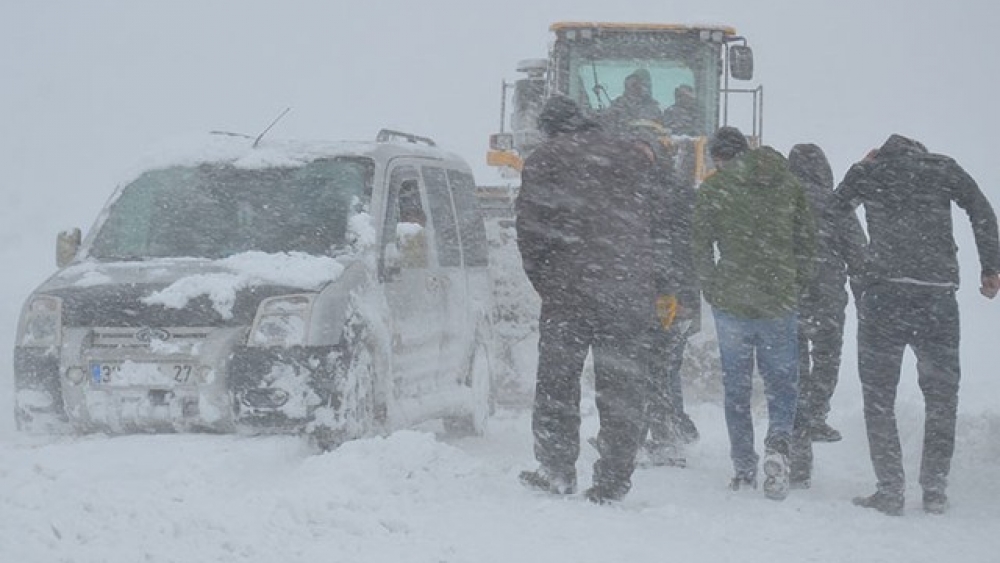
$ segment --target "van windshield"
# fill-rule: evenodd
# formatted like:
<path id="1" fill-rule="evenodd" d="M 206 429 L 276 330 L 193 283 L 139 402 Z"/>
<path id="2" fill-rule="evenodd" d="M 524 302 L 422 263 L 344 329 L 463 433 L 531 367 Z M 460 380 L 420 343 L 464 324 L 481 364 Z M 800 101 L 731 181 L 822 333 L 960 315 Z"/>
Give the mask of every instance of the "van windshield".
<path id="1" fill-rule="evenodd" d="M 114 261 L 161 257 L 190 257 L 221 258 L 249 251 L 274 253 L 298 251 L 316 255 L 330 254 L 346 245 L 348 218 L 368 206 L 373 164 L 364 158 L 332 158 L 312 162 L 302 167 L 251 169 L 237 168 L 227 164 L 206 164 L 194 167 L 177 167 L 148 171 L 127 186 L 111 206 L 90 250 L 90 256 L 103 261 Z"/>

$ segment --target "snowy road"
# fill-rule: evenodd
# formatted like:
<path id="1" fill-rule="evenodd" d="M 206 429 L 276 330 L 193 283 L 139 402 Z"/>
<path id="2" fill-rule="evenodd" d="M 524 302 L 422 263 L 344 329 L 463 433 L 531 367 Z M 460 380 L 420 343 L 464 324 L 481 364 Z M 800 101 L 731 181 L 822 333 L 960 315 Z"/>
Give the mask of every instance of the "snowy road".
<path id="1" fill-rule="evenodd" d="M 508 411 L 497 413 L 487 437 L 448 442 L 435 436 L 433 427 L 350 443 L 332 453 L 317 455 L 296 438 L 183 435 L 102 436 L 47 438 L 16 436 L 0 442 L 0 561 L 35 562 L 415 562 L 524 562 L 767 561 L 773 563 L 809 561 L 989 562 L 1000 552 L 1000 481 L 998 477 L 1000 416 L 962 417 L 951 492 L 954 509 L 944 517 L 927 516 L 919 509 L 919 490 L 911 482 L 905 518 L 891 518 L 852 507 L 849 497 L 870 491 L 871 477 L 860 418 L 844 411 L 833 420 L 847 435 L 843 443 L 818 445 L 814 487 L 777 504 L 754 492 L 731 493 L 726 487 L 729 470 L 721 408 L 702 403 L 691 410 L 704 436 L 690 451 L 688 469 L 652 468 L 637 471 L 633 492 L 619 505 L 602 507 L 589 504 L 580 497 L 556 498 L 522 489 L 516 473 L 532 464 L 528 413 Z M 909 475 L 916 474 L 914 450 L 921 439 L 919 408 L 902 408 L 901 423 Z M 582 484 L 588 484 L 594 452 L 585 448 L 579 466 Z M 596 418 L 590 411 L 584 421 L 584 435 L 595 432 Z"/>

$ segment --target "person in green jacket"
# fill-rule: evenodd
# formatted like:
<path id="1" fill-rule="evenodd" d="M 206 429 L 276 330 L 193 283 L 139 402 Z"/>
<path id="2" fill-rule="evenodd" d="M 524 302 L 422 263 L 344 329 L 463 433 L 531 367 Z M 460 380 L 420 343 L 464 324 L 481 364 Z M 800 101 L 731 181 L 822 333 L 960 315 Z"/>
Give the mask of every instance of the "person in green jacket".
<path id="1" fill-rule="evenodd" d="M 725 397 L 725 413 L 735 474 L 730 488 L 756 487 L 759 458 L 755 450 L 751 402 L 754 359 L 765 386 L 769 421 L 762 467 L 766 477 L 763 486 L 766 497 L 779 501 L 786 497 L 789 489 L 789 453 L 798 392 L 797 314 L 799 299 L 811 281 L 816 231 L 804 190 L 781 154 L 767 146 L 751 150 L 743 134 L 734 127 L 722 127 L 713 137 L 708 148 L 718 170 L 703 182 L 697 195 L 693 229 L 694 258 L 705 300 L 711 305 L 718 335 Z"/>

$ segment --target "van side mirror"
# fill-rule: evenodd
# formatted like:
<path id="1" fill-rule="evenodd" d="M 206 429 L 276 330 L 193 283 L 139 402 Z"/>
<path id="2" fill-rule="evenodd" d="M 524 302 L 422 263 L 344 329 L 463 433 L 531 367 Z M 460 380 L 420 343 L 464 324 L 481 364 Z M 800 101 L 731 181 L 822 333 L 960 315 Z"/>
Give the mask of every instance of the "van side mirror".
<path id="1" fill-rule="evenodd" d="M 82 238 L 81 230 L 78 228 L 73 228 L 69 230 L 60 232 L 57 236 L 56 256 L 57 266 L 62 268 L 69 264 L 76 256 L 79 250 Z"/>
<path id="2" fill-rule="evenodd" d="M 740 80 L 751 80 L 753 77 L 753 53 L 751 48 L 746 45 L 733 45 L 729 47 L 729 68 L 731 76 L 735 79 Z"/>

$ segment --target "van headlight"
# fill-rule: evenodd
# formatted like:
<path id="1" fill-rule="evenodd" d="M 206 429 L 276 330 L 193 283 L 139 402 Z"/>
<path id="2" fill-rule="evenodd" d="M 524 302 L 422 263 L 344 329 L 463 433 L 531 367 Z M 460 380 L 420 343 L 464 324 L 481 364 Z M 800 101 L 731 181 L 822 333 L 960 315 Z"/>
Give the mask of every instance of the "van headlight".
<path id="1" fill-rule="evenodd" d="M 23 313 L 17 342 L 19 346 L 30 347 L 43 347 L 56 346 L 61 343 L 61 318 L 62 300 L 56 297 L 48 296 L 36 296 L 30 302 Z"/>
<path id="2" fill-rule="evenodd" d="M 248 338 L 248 346 L 261 347 L 288 347 L 298 345 L 305 345 L 308 341 L 310 320 L 314 295 L 289 295 L 269 298 L 263 301 L 259 307 Z"/>

